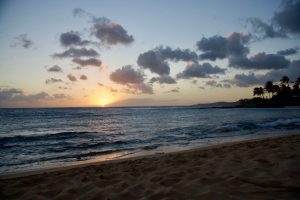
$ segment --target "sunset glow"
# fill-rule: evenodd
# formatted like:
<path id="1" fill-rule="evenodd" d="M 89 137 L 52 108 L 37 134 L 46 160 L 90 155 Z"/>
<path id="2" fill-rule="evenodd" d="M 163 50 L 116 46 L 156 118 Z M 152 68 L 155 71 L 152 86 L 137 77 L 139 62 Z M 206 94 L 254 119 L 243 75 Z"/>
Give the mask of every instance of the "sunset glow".
<path id="1" fill-rule="evenodd" d="M 286 75 L 293 81 L 299 76 L 299 47 L 300 41 L 297 17 L 300 13 L 293 8 L 295 1 L 283 3 L 279 0 L 247 1 L 240 3 L 233 1 L 162 1 L 97 1 L 93 0 L 86 2 L 78 0 L 45 2 L 30 0 L 25 2 L 21 1 L 1 1 L 0 6 L 0 43 L 0 107 L 64 107 L 115 106 L 132 106 L 189 105 L 225 101 L 237 101 L 243 98 L 251 98 L 253 88 L 261 85 L 268 80 L 277 80 Z M 178 17 L 183 10 L 189 11 Z M 285 20 L 292 21 L 285 25 Z M 116 4 L 120 10 L 116 11 Z"/>

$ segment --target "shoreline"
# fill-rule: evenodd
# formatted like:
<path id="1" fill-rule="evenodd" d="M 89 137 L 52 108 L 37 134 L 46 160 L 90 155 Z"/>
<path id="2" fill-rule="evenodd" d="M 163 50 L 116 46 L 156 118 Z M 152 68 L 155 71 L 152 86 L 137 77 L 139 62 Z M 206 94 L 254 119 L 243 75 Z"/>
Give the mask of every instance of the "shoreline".
<path id="1" fill-rule="evenodd" d="M 249 138 L 243 139 L 239 138 L 235 141 L 228 141 L 217 143 L 208 144 L 201 146 L 197 145 L 189 147 L 183 148 L 183 150 L 167 150 L 166 152 L 144 151 L 123 156 L 119 158 L 113 159 L 103 160 L 97 161 L 97 158 L 89 160 L 83 161 L 80 163 L 76 163 L 68 165 L 55 167 L 43 168 L 39 168 L 31 170 L 27 170 L 15 172 L 4 174 L 0 174 L 0 180 L 10 179 L 42 174 L 46 173 L 63 171 L 72 169 L 77 168 L 92 166 L 96 166 L 105 164 L 116 163 L 135 160 L 151 158 L 156 157 L 162 157 L 170 155 L 182 154 L 191 152 L 195 151 L 199 151 L 212 149 L 241 144 L 252 142 L 257 142 L 270 139 L 283 138 L 293 136 L 300 136 L 297 132 L 293 132 L 287 135 L 274 135 L 260 136 L 253 138 Z"/>
<path id="2" fill-rule="evenodd" d="M 215 145 L 202 148 L 164 154 L 129 158 L 70 167 L 58 168 L 61 170 L 49 171 L 32 175 L 6 178 L 0 180 L 0 199 L 300 199 L 300 171 L 299 167 L 300 161 L 300 134 L 295 135 L 281 136 Z"/>

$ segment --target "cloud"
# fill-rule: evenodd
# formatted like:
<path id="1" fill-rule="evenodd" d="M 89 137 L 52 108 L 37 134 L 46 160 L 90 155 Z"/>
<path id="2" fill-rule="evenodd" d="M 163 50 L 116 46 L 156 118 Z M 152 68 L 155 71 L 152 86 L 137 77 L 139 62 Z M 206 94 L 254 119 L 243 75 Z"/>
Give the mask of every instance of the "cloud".
<path id="1" fill-rule="evenodd" d="M 153 88 L 151 86 L 144 83 L 139 83 L 135 84 L 126 84 L 126 87 L 121 90 L 121 92 L 131 94 L 153 94 L 154 92 L 153 93 Z"/>
<path id="2" fill-rule="evenodd" d="M 59 94 L 53 94 L 53 98 L 56 99 L 70 99 L 70 96 L 66 95 L 62 93 L 57 93 Z"/>
<path id="3" fill-rule="evenodd" d="M 88 17 L 93 24 L 93 26 L 91 29 L 91 34 L 98 38 L 102 43 L 103 44 L 111 46 L 114 45 L 128 45 L 135 41 L 133 35 L 128 34 L 127 30 L 121 25 L 117 23 L 113 22 L 109 19 L 105 17 L 96 17 L 93 15 L 80 8 L 75 8 L 73 11 L 73 15 L 82 17 L 83 16 Z"/>
<path id="4" fill-rule="evenodd" d="M 109 92 L 114 93 L 118 92 L 118 90 L 113 88 L 113 87 L 108 86 L 103 84 L 99 82 L 97 83 L 99 87 L 107 89 Z"/>
<path id="5" fill-rule="evenodd" d="M 58 89 L 67 90 L 73 89 L 70 87 L 59 86 Z"/>
<path id="6" fill-rule="evenodd" d="M 234 57 L 230 58 L 229 62 L 229 66 L 237 68 L 246 69 L 276 69 L 287 68 L 291 62 L 284 57 L 284 56 L 276 54 L 267 54 L 264 52 L 255 55 L 249 58 L 245 57 Z"/>
<path id="7" fill-rule="evenodd" d="M 209 80 L 205 82 L 205 85 L 213 87 L 222 87 L 222 84 L 218 83 L 214 80 Z"/>
<path id="8" fill-rule="evenodd" d="M 152 94 L 153 90 L 151 86 L 144 83 L 144 75 L 140 70 L 136 70 L 130 65 L 126 65 L 128 66 L 123 66 L 122 68 L 118 69 L 110 74 L 110 78 L 113 82 L 127 86 L 121 91 L 123 92 L 132 94 L 136 94 L 145 93 Z"/>
<path id="9" fill-rule="evenodd" d="M 207 78 L 211 76 L 209 75 L 216 74 L 224 74 L 225 70 L 217 66 L 214 66 L 214 68 L 211 64 L 207 63 L 200 64 L 198 63 L 192 63 L 194 64 L 187 65 L 184 71 L 176 75 L 178 76 L 175 76 L 179 79 L 199 78 Z"/>
<path id="10" fill-rule="evenodd" d="M 63 72 L 61 67 L 58 66 L 58 65 L 54 65 L 46 70 L 49 72 Z"/>
<path id="11" fill-rule="evenodd" d="M 235 32 L 233 32 L 227 37 L 220 36 L 216 35 L 212 37 L 208 38 L 203 37 L 201 40 L 196 43 L 197 49 L 203 52 L 203 53 L 199 55 L 199 59 L 201 60 L 205 60 L 206 59 L 214 61 L 217 59 L 223 59 L 227 57 L 234 56 L 244 56 L 248 54 L 249 53 L 249 49 L 247 46 L 250 40 L 251 36 L 250 34 L 246 34 Z"/>
<path id="12" fill-rule="evenodd" d="M 81 75 L 80 78 L 82 80 L 87 80 L 89 78 L 85 75 Z M 76 77 L 75 76 L 75 78 L 76 78 Z"/>
<path id="13" fill-rule="evenodd" d="M 105 17 L 96 17 L 92 14 L 80 8 L 77 8 L 73 9 L 73 16 L 78 17 L 87 17 L 91 20 L 89 21 L 96 24 L 109 23 L 111 22 L 111 20 Z"/>
<path id="14" fill-rule="evenodd" d="M 232 83 L 240 87 L 247 87 L 253 85 L 263 84 L 264 83 L 264 79 L 263 81 L 262 79 L 257 77 L 254 73 L 246 74 L 242 73 L 244 74 L 237 74 L 235 75 L 233 81 L 232 79 Z"/>
<path id="15" fill-rule="evenodd" d="M 77 79 L 74 75 L 70 74 L 67 75 L 67 76 L 69 80 L 73 82 L 77 81 Z"/>
<path id="16" fill-rule="evenodd" d="M 22 47 L 27 49 L 31 47 L 33 45 L 33 41 L 29 39 L 27 34 L 22 34 L 14 38 L 15 40 L 15 41 L 11 46 L 13 47 L 22 46 Z"/>
<path id="17" fill-rule="evenodd" d="M 288 1 L 282 1 L 282 6 L 280 11 L 275 13 L 272 19 L 273 23 L 274 23 L 278 26 L 283 30 L 289 33 L 296 34 L 300 34 L 300 1 L 298 0 L 290 0 Z"/>
<path id="18" fill-rule="evenodd" d="M 164 93 L 178 93 L 180 89 L 178 86 L 177 88 L 170 90 Z"/>
<path id="19" fill-rule="evenodd" d="M 167 61 L 172 61 L 176 62 L 181 61 L 195 61 L 198 59 L 196 53 L 191 51 L 188 49 L 171 49 L 173 48 L 167 46 L 165 48 L 161 46 L 154 49 L 141 54 L 138 57 L 137 64 L 143 68 L 145 69 L 149 69 L 152 73 L 156 73 L 160 75 L 166 75 L 170 74 L 170 67 Z"/>
<path id="20" fill-rule="evenodd" d="M 140 70 L 136 70 L 130 65 L 126 65 L 128 66 L 123 66 L 122 68 L 118 69 L 110 74 L 110 79 L 115 82 L 120 84 L 124 84 L 133 83 L 133 84 L 138 83 L 142 83 L 144 80 L 144 75 Z"/>
<path id="21" fill-rule="evenodd" d="M 105 44 L 112 45 L 116 45 L 120 44 L 127 45 L 133 42 L 134 40 L 133 36 L 128 34 L 126 30 L 120 25 L 115 23 L 109 22 L 111 23 L 107 23 L 95 24 L 93 30 L 93 34 Z"/>
<path id="22" fill-rule="evenodd" d="M 73 14 L 73 16 L 77 16 L 81 17 L 85 15 L 89 15 L 89 16 L 91 15 L 84 10 L 80 8 L 74 8 L 72 12 Z"/>
<path id="23" fill-rule="evenodd" d="M 94 58 L 82 59 L 78 58 L 74 58 L 72 61 L 77 64 L 81 66 L 81 67 L 88 66 L 93 66 L 100 67 L 102 63 L 101 60 Z"/>
<path id="24" fill-rule="evenodd" d="M 288 48 L 290 49 L 281 50 L 277 52 L 278 55 L 287 56 L 297 54 L 299 49 L 297 48 Z"/>
<path id="25" fill-rule="evenodd" d="M 60 35 L 60 42 L 62 46 L 66 47 L 73 46 L 78 46 L 87 45 L 91 42 L 87 40 L 82 40 L 78 32 L 70 31 L 69 32 L 63 33 Z"/>
<path id="26" fill-rule="evenodd" d="M 60 79 L 52 78 L 48 79 L 44 82 L 47 84 L 50 84 L 55 83 L 64 82 Z"/>
<path id="27" fill-rule="evenodd" d="M 22 101 L 26 101 L 30 102 L 42 100 L 48 99 L 51 97 L 45 92 L 41 92 L 39 93 L 26 95 L 22 90 L 13 88 L 0 88 L 0 102 L 5 104 L 9 104 L 15 102 Z"/>
<path id="28" fill-rule="evenodd" d="M 61 53 L 57 53 L 53 54 L 53 57 L 56 58 L 65 58 L 72 57 L 70 58 L 85 57 L 98 57 L 99 55 L 95 50 L 90 48 L 91 49 L 81 48 L 80 49 L 71 47 L 67 50 Z"/>
<path id="29" fill-rule="evenodd" d="M 270 71 L 265 74 L 262 74 L 256 75 L 253 73 L 247 74 L 237 74 L 231 82 L 236 85 L 240 87 L 246 87 L 254 85 L 258 85 L 263 84 L 267 81 L 276 81 L 280 80 L 283 76 L 287 76 L 292 80 L 296 80 L 299 76 L 300 78 L 300 60 L 296 60 L 291 62 L 288 68 L 275 70 Z"/>
<path id="30" fill-rule="evenodd" d="M 34 105 L 31 103 L 36 102 L 61 99 L 67 98 L 71 98 L 70 97 L 64 94 L 59 94 L 49 95 L 49 94 L 45 92 L 41 92 L 33 94 L 25 94 L 22 89 L 10 88 L 0 88 L 0 107 L 14 107 L 20 105 L 19 103 L 29 103 L 30 105 Z"/>
<path id="31" fill-rule="evenodd" d="M 167 75 L 163 75 L 158 77 L 153 77 L 150 81 L 150 83 L 159 82 L 157 83 L 164 84 L 175 84 L 177 83 L 175 79 Z"/>
<path id="32" fill-rule="evenodd" d="M 217 88 L 215 87 L 222 88 L 230 88 L 231 86 L 231 84 L 227 83 L 222 84 L 217 82 L 218 81 L 213 80 L 209 80 L 205 82 L 206 87 L 207 86 L 213 87 Z"/>
<path id="33" fill-rule="evenodd" d="M 290 34 L 296 34 L 296 35 L 300 34 L 300 1 L 298 0 L 289 0 L 285 1 L 282 1 L 281 6 L 279 11 L 275 12 L 273 16 L 270 21 L 272 22 L 270 23 L 266 23 L 261 20 L 262 19 L 254 18 L 249 18 L 246 23 L 251 25 L 253 30 L 256 35 L 257 39 L 276 38 L 287 38 L 289 33 Z"/>
<path id="34" fill-rule="evenodd" d="M 288 36 L 281 30 L 276 30 L 272 24 L 268 24 L 262 21 L 261 19 L 252 17 L 254 18 L 248 18 L 247 21 L 252 27 L 253 31 L 256 35 L 257 39 L 275 38 L 285 38 Z"/>
<path id="35" fill-rule="evenodd" d="M 291 79 L 289 80 L 296 80 L 299 76 L 300 78 L 300 59 L 299 59 L 291 62 L 288 68 L 281 69 L 277 70 L 273 70 L 268 72 L 264 75 L 264 80 L 270 80 L 275 81 L 280 80 L 283 76 L 287 76 Z"/>
<path id="36" fill-rule="evenodd" d="M 152 73 L 156 73 L 160 75 L 168 75 L 170 72 L 170 68 L 167 62 L 166 62 L 162 59 L 160 55 L 156 54 L 155 51 L 151 50 L 151 51 L 146 52 L 139 55 L 137 62 L 138 65 L 145 69 L 149 69 Z"/>
<path id="37" fill-rule="evenodd" d="M 132 107 L 141 106 L 155 106 L 164 104 L 166 105 L 170 105 L 170 103 L 174 103 L 178 100 L 174 99 L 161 99 L 139 98 L 130 98 L 132 99 L 127 99 L 116 102 L 112 104 L 109 105 L 112 106 L 119 107 L 128 106 Z"/>

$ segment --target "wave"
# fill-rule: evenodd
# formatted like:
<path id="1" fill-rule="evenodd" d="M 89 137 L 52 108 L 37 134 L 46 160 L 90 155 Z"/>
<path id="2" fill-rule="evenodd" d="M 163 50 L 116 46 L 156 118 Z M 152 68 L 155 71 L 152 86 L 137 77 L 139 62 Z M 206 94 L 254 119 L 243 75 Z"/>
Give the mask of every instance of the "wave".
<path id="1" fill-rule="evenodd" d="M 99 134 L 98 132 L 91 132 L 84 131 L 80 132 L 60 132 L 51 134 L 37 135 L 21 135 L 13 136 L 1 137 L 0 139 L 0 143 L 15 142 L 27 142 L 31 141 L 50 140 L 55 140 L 71 138 L 78 137 L 82 137 L 84 134 L 84 137 L 87 137 L 92 135 Z"/>
<path id="2" fill-rule="evenodd" d="M 280 127 L 287 127 L 285 126 L 294 127 L 300 127 L 300 118 L 292 118 L 288 119 L 278 119 L 274 121 L 270 122 L 262 123 L 258 124 L 259 127 L 267 128 Z"/>
<path id="3" fill-rule="evenodd" d="M 60 155 L 44 157 L 40 157 L 35 159 L 30 159 L 14 160 L 13 162 L 5 163 L 0 162 L 0 167 L 7 167 L 12 166 L 25 165 L 40 162 L 46 162 L 53 161 L 51 162 L 57 161 L 61 161 L 63 160 L 65 162 L 70 161 L 80 161 L 88 159 L 92 157 L 100 156 L 103 155 L 107 155 L 115 153 L 123 152 L 128 151 L 133 151 L 136 149 L 128 148 L 124 148 L 126 149 L 110 150 L 96 151 L 92 151 L 84 153 L 77 153 Z"/>

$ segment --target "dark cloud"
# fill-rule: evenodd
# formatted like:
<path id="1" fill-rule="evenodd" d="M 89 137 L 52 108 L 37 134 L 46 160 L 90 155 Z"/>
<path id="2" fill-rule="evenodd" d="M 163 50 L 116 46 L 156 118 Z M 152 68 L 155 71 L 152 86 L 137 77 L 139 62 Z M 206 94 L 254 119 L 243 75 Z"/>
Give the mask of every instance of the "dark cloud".
<path id="1" fill-rule="evenodd" d="M 109 19 L 105 17 L 96 17 L 93 15 L 80 8 L 75 8 L 73 11 L 73 15 L 82 17 L 83 16 L 88 17 L 91 23 L 92 22 L 93 23 L 92 34 L 97 38 L 104 44 L 109 45 L 117 45 L 121 44 L 124 45 L 128 45 L 135 41 L 133 35 L 128 34 L 127 30 L 125 30 L 123 26 L 117 23 L 113 22 Z"/>
<path id="2" fill-rule="evenodd" d="M 44 82 L 47 84 L 50 84 L 55 83 L 64 82 L 60 79 L 52 78 L 48 79 Z"/>
<path id="3" fill-rule="evenodd" d="M 14 88 L 0 88 L 0 107 L 9 107 L 19 105 L 23 105 L 27 103 L 32 106 L 32 103 L 35 102 L 53 100 L 66 98 L 70 98 L 70 97 L 64 94 L 59 94 L 49 95 L 49 94 L 45 92 L 41 92 L 34 94 L 25 94 L 22 90 Z M 24 104 L 19 104 L 19 103 L 23 103 Z"/>
<path id="4" fill-rule="evenodd" d="M 63 72 L 61 67 L 57 66 L 59 65 L 55 65 L 47 69 L 48 72 Z"/>
<path id="5" fill-rule="evenodd" d="M 111 21 L 111 20 L 105 17 L 96 17 L 92 14 L 80 8 L 76 8 L 74 9 L 73 10 L 73 16 L 78 17 L 88 17 L 90 20 L 90 22 L 97 24 L 110 23 Z"/>
<path id="6" fill-rule="evenodd" d="M 109 22 L 111 23 L 106 23 L 96 24 L 94 25 L 93 34 L 104 43 L 110 45 L 116 45 L 120 44 L 127 45 L 133 42 L 134 40 L 133 36 L 128 34 L 126 30 L 120 25 L 115 23 Z"/>
<path id="7" fill-rule="evenodd" d="M 296 80 L 299 76 L 300 78 L 300 59 L 299 59 L 291 62 L 288 68 L 281 69 L 277 70 L 273 70 L 266 73 L 263 78 L 267 81 L 268 80 L 276 81 L 281 79 L 283 76 L 287 76 L 291 79 L 289 80 Z"/>
<path id="8" fill-rule="evenodd" d="M 70 97 L 69 96 L 62 93 L 57 93 L 59 94 L 53 94 L 53 98 L 56 99 L 70 99 Z"/>
<path id="9" fill-rule="evenodd" d="M 69 80 L 73 82 L 77 81 L 77 79 L 74 75 L 70 74 L 67 75 L 67 76 Z"/>
<path id="10" fill-rule="evenodd" d="M 178 93 L 180 89 L 178 86 L 177 88 L 170 90 L 164 93 Z"/>
<path id="11" fill-rule="evenodd" d="M 13 88 L 0 88 L 0 99 L 1 105 L 9 104 L 11 103 L 24 101 L 33 102 L 41 100 L 49 99 L 51 97 L 45 92 L 41 92 L 36 94 L 32 94 L 26 95 L 22 90 Z"/>
<path id="12" fill-rule="evenodd" d="M 300 78 L 300 60 L 296 60 L 291 62 L 288 68 L 275 70 L 270 71 L 265 74 L 256 75 L 253 73 L 247 74 L 249 75 L 243 74 L 237 74 L 232 81 L 233 84 L 235 84 L 240 87 L 246 87 L 254 85 L 261 85 L 265 83 L 267 81 L 276 81 L 280 80 L 283 76 L 287 76 L 292 80 L 296 80 L 299 76 Z"/>
<path id="13" fill-rule="evenodd" d="M 263 52 L 255 55 L 249 58 L 245 57 L 234 57 L 230 58 L 229 62 L 229 66 L 237 68 L 248 69 L 262 69 L 260 70 L 267 69 L 276 69 L 287 68 L 291 62 L 284 57 L 284 56 L 276 54 L 267 54 Z"/>
<path id="14" fill-rule="evenodd" d="M 137 64 L 143 68 L 148 69 L 152 72 L 161 75 L 168 75 L 170 72 L 170 67 L 167 61 L 172 61 L 176 62 L 181 61 L 195 61 L 198 59 L 196 53 L 191 51 L 188 49 L 171 49 L 173 48 L 166 46 L 168 47 L 158 47 L 152 50 L 146 52 L 139 55 L 137 62 Z"/>
<path id="15" fill-rule="evenodd" d="M 139 55 L 137 62 L 137 64 L 143 68 L 148 69 L 152 72 L 161 75 L 168 75 L 170 72 L 170 68 L 167 62 L 159 55 L 154 51 L 152 50 L 147 52 L 146 52 Z"/>
<path id="16" fill-rule="evenodd" d="M 60 42 L 62 46 L 66 47 L 73 46 L 78 46 L 87 45 L 91 42 L 87 40 L 82 40 L 78 32 L 70 31 L 69 32 L 63 33 L 60 35 Z"/>
<path id="17" fill-rule="evenodd" d="M 57 53 L 53 54 L 53 57 L 56 58 L 65 58 L 72 57 L 70 58 L 87 57 L 98 57 L 99 55 L 95 50 L 90 48 L 91 49 L 81 48 L 80 49 L 71 47 L 67 50 L 61 53 Z"/>
<path id="18" fill-rule="evenodd" d="M 281 7 L 280 11 L 276 12 L 275 13 L 272 20 L 273 20 L 273 22 L 286 32 L 296 34 L 300 34 L 300 1 L 298 0 L 289 0 L 287 1 L 282 1 L 282 9 Z"/>
<path id="19" fill-rule="evenodd" d="M 240 87 L 248 87 L 252 85 L 254 85 L 263 84 L 264 82 L 265 81 L 261 79 L 263 78 L 259 78 L 253 73 L 249 73 L 251 74 L 236 74 L 233 80 L 232 79 L 232 83 Z"/>
<path id="20" fill-rule="evenodd" d="M 72 61 L 77 64 L 81 66 L 81 67 L 88 66 L 93 66 L 100 67 L 102 63 L 101 60 L 94 58 L 82 59 L 78 58 L 74 58 Z"/>
<path id="21" fill-rule="evenodd" d="M 195 61 L 199 58 L 196 57 L 198 57 L 196 53 L 191 51 L 188 49 L 182 49 L 178 48 L 176 49 L 172 49 L 172 48 L 167 46 L 165 48 L 161 46 L 162 47 L 158 47 L 154 50 L 158 53 L 156 54 L 160 54 L 164 60 L 168 59 L 169 60 L 177 62 L 180 61 Z"/>
<path id="22" fill-rule="evenodd" d="M 85 15 L 91 15 L 84 10 L 80 8 L 74 8 L 72 12 L 74 16 L 78 16 L 81 17 Z"/>
<path id="23" fill-rule="evenodd" d="M 128 65 L 126 66 L 121 67 L 123 68 L 118 69 L 110 74 L 110 79 L 115 82 L 126 86 L 126 88 L 123 88 L 122 92 L 124 92 L 132 94 L 136 94 L 145 93 L 152 94 L 153 90 L 151 86 L 144 83 L 144 74 L 139 70 L 135 70 L 132 66 Z"/>
<path id="24" fill-rule="evenodd" d="M 293 55 L 298 53 L 298 48 L 288 48 L 290 49 L 281 50 L 276 53 L 279 55 L 286 56 Z"/>
<path id="25" fill-rule="evenodd" d="M 177 83 L 175 79 L 171 77 L 166 75 L 164 75 L 157 77 L 153 77 L 150 81 L 150 83 L 159 82 L 157 83 L 164 84 L 175 84 Z"/>
<path id="26" fill-rule="evenodd" d="M 216 74 L 224 74 L 225 70 L 217 66 L 214 66 L 214 68 L 211 64 L 207 63 L 200 64 L 196 63 L 192 63 L 194 64 L 187 65 L 185 70 L 177 75 L 176 77 L 179 79 L 199 78 L 207 78 L 211 76 L 209 75 Z"/>
<path id="27" fill-rule="evenodd" d="M 222 87 L 222 84 L 219 83 L 214 80 L 209 80 L 205 82 L 205 85 L 213 87 Z"/>
<path id="28" fill-rule="evenodd" d="M 249 49 L 247 46 L 250 40 L 251 36 L 250 34 L 245 34 L 236 32 L 232 32 L 228 37 L 224 37 L 216 35 L 212 37 L 208 38 L 203 37 L 201 40 L 196 43 L 197 49 L 203 52 L 203 53 L 199 55 L 199 59 L 201 60 L 208 59 L 214 61 L 217 59 L 223 59 L 230 56 L 244 56 L 248 54 L 249 53 Z"/>
<path id="29" fill-rule="evenodd" d="M 221 88 L 230 88 L 231 86 L 231 84 L 227 83 L 221 84 L 223 83 L 218 83 L 217 81 L 213 80 L 209 80 L 205 82 L 206 87 L 207 86 Z"/>
<path id="30" fill-rule="evenodd" d="M 21 47 L 28 49 L 26 48 L 30 48 L 33 44 L 33 41 L 29 39 L 27 34 L 22 34 L 14 38 L 15 40 L 15 42 L 11 45 L 12 47 L 23 46 Z"/>
<path id="31" fill-rule="evenodd" d="M 153 93 L 153 88 L 151 86 L 144 83 L 140 83 L 136 84 L 127 84 L 126 87 L 128 88 L 122 88 L 124 89 L 120 91 L 123 92 L 131 94 L 153 94 L 154 92 Z"/>
<path id="32" fill-rule="evenodd" d="M 80 78 L 82 80 L 87 80 L 89 78 L 85 75 L 81 75 Z"/>
<path id="33" fill-rule="evenodd" d="M 120 84 L 124 84 L 133 83 L 131 84 L 142 83 L 144 80 L 144 75 L 140 70 L 136 70 L 130 65 L 126 65 L 128 66 L 123 66 L 122 68 L 118 69 L 110 74 L 110 79 L 115 82 Z"/>
<path id="34" fill-rule="evenodd" d="M 254 32 L 257 39 L 275 38 L 285 38 L 288 36 L 281 30 L 276 30 L 272 24 L 268 24 L 262 21 L 261 19 L 257 18 L 248 18 L 247 21 L 252 27 L 253 31 Z"/>
<path id="35" fill-rule="evenodd" d="M 115 93 L 119 91 L 118 90 L 113 88 L 113 87 L 108 86 L 103 84 L 99 82 L 97 83 L 99 87 L 104 88 L 111 92 L 111 93 Z"/>
<path id="36" fill-rule="evenodd" d="M 58 89 L 67 90 L 73 89 L 71 87 L 59 86 Z"/>

